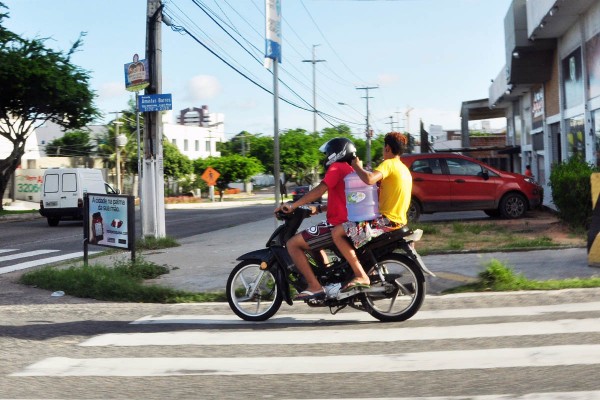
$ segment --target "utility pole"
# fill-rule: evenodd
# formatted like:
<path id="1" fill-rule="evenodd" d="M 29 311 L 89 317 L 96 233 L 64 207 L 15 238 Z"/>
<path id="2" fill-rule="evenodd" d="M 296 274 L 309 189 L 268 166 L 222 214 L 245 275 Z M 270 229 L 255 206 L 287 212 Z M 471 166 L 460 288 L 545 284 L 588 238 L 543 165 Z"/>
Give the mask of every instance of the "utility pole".
<path id="1" fill-rule="evenodd" d="M 120 149 L 122 141 L 119 135 L 119 126 L 122 125 L 122 122 L 118 121 L 118 112 L 117 114 L 117 119 L 114 123 L 116 127 L 115 138 L 116 163 L 117 186 L 119 193 L 123 192 L 122 191 L 121 178 L 121 170 L 120 165 L 121 161 L 120 156 Z"/>
<path id="2" fill-rule="evenodd" d="M 120 194 L 122 192 L 121 177 L 121 171 L 120 148 L 126 144 L 123 144 L 124 138 L 120 137 L 119 130 L 119 126 L 123 124 L 123 123 L 119 121 L 119 116 L 120 112 L 109 112 L 116 115 L 114 122 L 115 128 L 115 141 L 114 141 L 116 160 L 116 187 Z"/>
<path id="3" fill-rule="evenodd" d="M 144 112 L 144 153 L 142 181 L 142 196 L 144 200 L 142 204 L 142 237 L 152 236 L 157 238 L 166 236 L 164 206 L 164 180 L 162 134 L 161 112 Z M 145 94 L 162 94 L 162 40 L 161 36 L 162 10 L 163 5 L 161 0 L 147 0 L 146 33 L 146 58 L 149 64 L 150 76 L 150 84 L 145 90 Z"/>
<path id="4" fill-rule="evenodd" d="M 390 120 L 391 121 L 386 123 L 391 125 L 390 129 L 393 133 L 395 131 L 394 127 L 394 123 L 393 116 L 389 116 Z"/>
<path id="5" fill-rule="evenodd" d="M 405 112 L 405 116 L 406 120 L 405 121 L 406 130 L 409 134 L 410 132 L 410 122 L 409 118 L 410 116 L 410 112 L 415 109 L 414 108 L 409 106 L 407 106 L 407 110 Z"/>
<path id="6" fill-rule="evenodd" d="M 369 114 L 369 99 L 373 97 L 369 97 L 369 90 L 374 89 L 378 89 L 378 86 L 373 86 L 369 87 L 357 87 L 356 90 L 365 90 L 367 95 L 361 98 L 366 98 L 366 156 L 367 166 L 370 171 L 371 168 L 371 143 L 372 135 L 370 131 Z"/>
<path id="7" fill-rule="evenodd" d="M 324 62 L 327 60 L 316 60 L 316 53 L 315 48 L 320 45 L 316 44 L 318 45 L 313 45 L 312 56 L 312 60 L 304 60 L 301 62 L 311 62 L 313 66 L 312 70 L 313 78 L 313 131 L 317 133 L 317 119 L 316 96 L 316 63 L 320 62 Z"/>
<path id="8" fill-rule="evenodd" d="M 404 129 L 404 124 L 400 125 L 401 118 L 398 118 L 398 126 L 399 130 Z M 393 113 L 397 114 L 401 114 L 401 112 L 399 111 L 397 111 Z"/>

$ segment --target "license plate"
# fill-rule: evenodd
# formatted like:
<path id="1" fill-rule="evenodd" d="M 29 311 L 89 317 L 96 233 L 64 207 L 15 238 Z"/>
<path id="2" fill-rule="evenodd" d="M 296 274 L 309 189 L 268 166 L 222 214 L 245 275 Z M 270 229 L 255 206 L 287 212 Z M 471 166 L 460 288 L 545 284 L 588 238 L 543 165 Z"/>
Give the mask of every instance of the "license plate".
<path id="1" fill-rule="evenodd" d="M 46 201 L 46 206 L 49 207 L 54 207 L 58 206 L 58 201 L 48 201 L 47 203 Z"/>

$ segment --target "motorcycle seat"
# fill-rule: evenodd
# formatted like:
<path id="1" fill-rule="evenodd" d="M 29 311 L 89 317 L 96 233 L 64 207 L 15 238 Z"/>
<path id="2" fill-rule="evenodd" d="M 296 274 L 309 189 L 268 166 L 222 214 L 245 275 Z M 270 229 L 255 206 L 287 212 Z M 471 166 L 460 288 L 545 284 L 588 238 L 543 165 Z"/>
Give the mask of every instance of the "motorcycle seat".
<path id="1" fill-rule="evenodd" d="M 388 232 L 385 233 L 376 238 L 373 239 L 374 242 L 379 241 L 395 241 L 410 235 L 414 232 L 406 225 L 402 227 L 402 228 Z"/>

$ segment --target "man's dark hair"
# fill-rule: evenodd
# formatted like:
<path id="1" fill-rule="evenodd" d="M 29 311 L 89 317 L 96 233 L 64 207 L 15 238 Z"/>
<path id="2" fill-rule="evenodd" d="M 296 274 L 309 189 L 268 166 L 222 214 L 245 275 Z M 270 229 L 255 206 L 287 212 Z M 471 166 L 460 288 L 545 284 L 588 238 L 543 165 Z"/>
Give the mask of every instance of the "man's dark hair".
<path id="1" fill-rule="evenodd" d="M 402 155 L 405 151 L 407 140 L 406 136 L 399 132 L 388 132 L 384 138 L 384 145 L 388 145 L 394 155 Z"/>

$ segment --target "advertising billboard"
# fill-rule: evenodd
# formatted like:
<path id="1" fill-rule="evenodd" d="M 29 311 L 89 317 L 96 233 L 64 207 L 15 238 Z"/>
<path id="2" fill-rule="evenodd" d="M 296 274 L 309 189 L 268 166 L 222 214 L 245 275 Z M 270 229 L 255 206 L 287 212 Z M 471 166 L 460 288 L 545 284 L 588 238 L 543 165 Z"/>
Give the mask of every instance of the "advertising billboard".
<path id="1" fill-rule="evenodd" d="M 102 246 L 133 250 L 135 243 L 135 225 L 134 202 L 133 196 L 106 194 L 98 194 L 90 193 L 86 195 L 84 203 L 85 210 L 84 237 L 87 243 Z"/>

